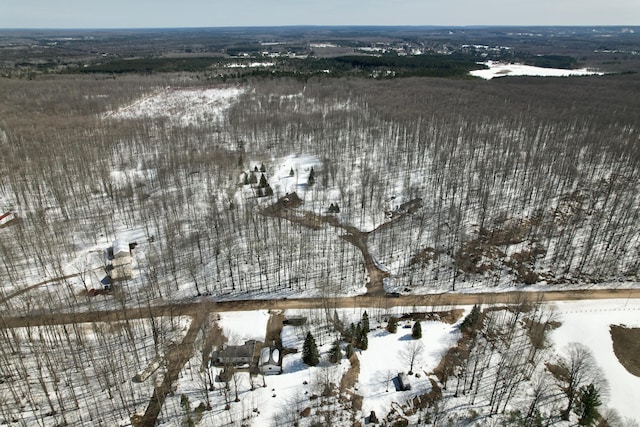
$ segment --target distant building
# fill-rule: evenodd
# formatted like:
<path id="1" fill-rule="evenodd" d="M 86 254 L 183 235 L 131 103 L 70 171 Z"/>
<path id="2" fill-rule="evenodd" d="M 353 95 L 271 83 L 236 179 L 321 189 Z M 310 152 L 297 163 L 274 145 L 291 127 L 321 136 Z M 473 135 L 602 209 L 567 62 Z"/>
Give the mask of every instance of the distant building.
<path id="1" fill-rule="evenodd" d="M 276 348 L 272 347 L 263 347 L 260 352 L 260 356 L 258 364 L 259 371 L 264 375 L 274 375 L 281 374 L 282 370 L 280 356 L 280 350 Z"/>
<path id="2" fill-rule="evenodd" d="M 7 212 L 1 215 L 0 216 L 0 225 L 2 225 L 6 224 L 11 221 L 15 219 L 15 214 L 12 212 Z"/>

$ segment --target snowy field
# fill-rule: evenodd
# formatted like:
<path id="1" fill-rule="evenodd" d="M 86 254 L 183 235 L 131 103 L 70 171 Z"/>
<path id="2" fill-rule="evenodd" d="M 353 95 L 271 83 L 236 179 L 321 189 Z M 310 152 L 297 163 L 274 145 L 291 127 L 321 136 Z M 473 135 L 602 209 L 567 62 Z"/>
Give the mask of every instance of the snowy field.
<path id="1" fill-rule="evenodd" d="M 603 75 L 604 73 L 594 71 L 586 68 L 570 70 L 538 67 L 521 64 L 510 64 L 492 61 L 484 63 L 490 69 L 474 70 L 469 73 L 476 77 L 489 80 L 493 78 L 508 76 L 531 76 L 554 77 L 581 76 L 590 75 Z"/>
<path id="2" fill-rule="evenodd" d="M 610 397 L 607 404 L 618 411 L 623 416 L 640 422 L 640 415 L 638 407 L 640 400 L 640 378 L 629 373 L 618 361 L 613 351 L 610 329 L 610 325 L 625 325 L 631 328 L 640 328 L 640 300 L 600 300 L 602 301 L 560 302 L 556 303 L 558 314 L 558 319 L 563 325 L 551 333 L 551 339 L 558 352 L 562 354 L 562 349 L 567 343 L 574 342 L 582 343 L 591 350 L 597 363 L 604 372 L 610 387 Z"/>
<path id="3" fill-rule="evenodd" d="M 149 95 L 131 104 L 106 115 L 105 117 L 110 118 L 128 119 L 133 118 L 168 118 L 172 124 L 182 126 L 197 125 L 209 122 L 217 122 L 230 105 L 244 90 L 239 88 L 177 89 L 166 88 Z"/>

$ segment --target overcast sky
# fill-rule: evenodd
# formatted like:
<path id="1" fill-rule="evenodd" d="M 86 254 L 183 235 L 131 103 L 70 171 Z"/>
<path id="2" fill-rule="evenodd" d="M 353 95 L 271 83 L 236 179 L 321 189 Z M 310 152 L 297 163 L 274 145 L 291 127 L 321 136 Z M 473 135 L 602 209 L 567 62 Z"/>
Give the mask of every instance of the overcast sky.
<path id="1" fill-rule="evenodd" d="M 640 0 L 409 0 L 159 0 L 0 0 L 0 28 L 133 28 L 310 25 L 439 25 L 452 26 L 475 25 L 640 25 Z"/>

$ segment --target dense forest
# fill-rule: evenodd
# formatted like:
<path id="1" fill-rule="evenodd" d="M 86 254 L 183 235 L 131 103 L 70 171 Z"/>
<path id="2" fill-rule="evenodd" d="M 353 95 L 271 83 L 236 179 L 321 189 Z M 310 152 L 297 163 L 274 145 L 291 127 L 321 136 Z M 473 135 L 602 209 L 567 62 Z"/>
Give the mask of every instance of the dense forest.
<path id="1" fill-rule="evenodd" d="M 240 177 L 257 166 L 264 167 L 270 180 L 291 154 L 309 156 L 315 161 L 316 184 L 306 189 L 303 209 L 322 214 L 334 203 L 341 207 L 337 219 L 368 233 L 368 244 L 380 263 L 390 269 L 389 287 L 422 293 L 486 284 L 585 283 L 637 280 L 638 270 L 638 149 L 638 103 L 632 95 L 638 81 L 631 76 L 560 79 L 516 78 L 491 82 L 419 79 L 389 81 L 314 79 L 305 82 L 278 79 L 252 80 L 233 85 L 240 93 L 221 119 L 200 117 L 197 123 L 177 124 L 169 116 L 128 118 L 108 115 L 119 108 L 158 91 L 203 88 L 195 77 L 166 75 L 150 78 L 129 76 L 116 79 L 57 77 L 36 81 L 2 80 L 3 204 L 20 215 L 20 224 L 3 230 L 3 273 L 10 283 L 4 294 L 27 284 L 23 266 L 37 277 L 65 276 L 68 262 L 79 263 L 78 247 L 116 236 L 118 228 L 141 228 L 155 243 L 142 246 L 147 260 L 138 260 L 149 295 L 164 296 L 184 280 L 194 284 L 195 292 L 242 296 L 285 286 L 292 293 L 324 288 L 341 295 L 352 291 L 365 281 L 361 258 L 356 248 L 339 238 L 340 230 L 327 225 L 317 230 L 267 216 L 260 210 L 286 194 L 250 198 Z M 420 198 L 422 207 L 382 228 L 402 203 Z"/>

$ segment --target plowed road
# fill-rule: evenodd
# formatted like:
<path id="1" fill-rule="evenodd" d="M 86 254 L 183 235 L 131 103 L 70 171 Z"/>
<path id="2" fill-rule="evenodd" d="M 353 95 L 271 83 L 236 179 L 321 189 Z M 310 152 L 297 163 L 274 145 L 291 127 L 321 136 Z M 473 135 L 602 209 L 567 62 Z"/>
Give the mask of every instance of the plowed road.
<path id="1" fill-rule="evenodd" d="M 184 303 L 177 302 L 151 306 L 87 312 L 35 313 L 23 316 L 0 315 L 0 328 L 10 328 L 32 326 L 94 322 L 108 322 L 165 316 L 192 316 L 203 310 L 210 312 L 241 311 L 250 311 L 263 309 L 278 310 L 292 309 L 377 307 L 381 308 L 423 306 L 451 306 L 481 304 L 530 302 L 543 301 L 563 301 L 613 299 L 633 299 L 640 298 L 640 288 L 634 289 L 554 291 L 546 292 L 515 292 L 493 293 L 463 294 L 449 293 L 433 295 L 405 295 L 397 297 L 373 296 L 368 295 L 352 297 L 258 300 L 225 301 L 217 302 L 206 299 Z"/>

